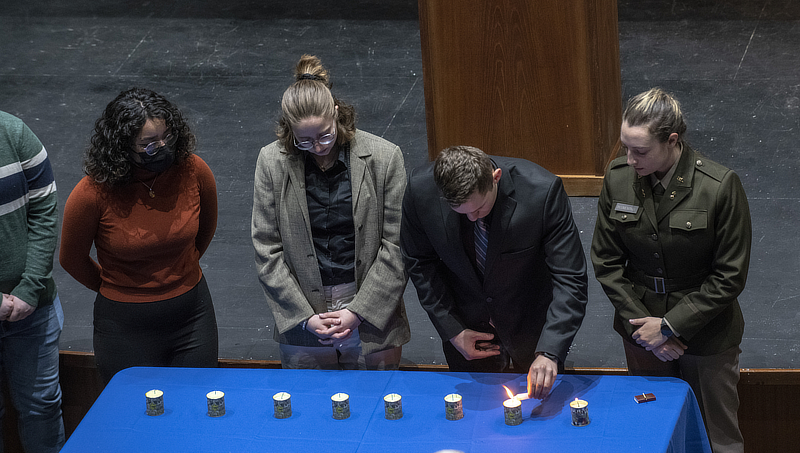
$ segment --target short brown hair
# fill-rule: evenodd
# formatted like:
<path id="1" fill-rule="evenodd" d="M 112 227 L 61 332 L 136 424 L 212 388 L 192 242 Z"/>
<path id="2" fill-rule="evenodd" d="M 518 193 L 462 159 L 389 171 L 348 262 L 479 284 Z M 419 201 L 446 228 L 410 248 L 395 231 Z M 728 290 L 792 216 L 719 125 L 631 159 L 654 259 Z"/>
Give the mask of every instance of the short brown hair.
<path id="1" fill-rule="evenodd" d="M 492 188 L 493 180 L 492 174 L 494 168 L 490 157 L 479 149 L 471 146 L 454 146 L 444 149 L 437 157 L 434 164 L 434 180 L 444 199 L 452 206 L 459 206 L 466 202 L 474 193 L 485 194 Z"/>

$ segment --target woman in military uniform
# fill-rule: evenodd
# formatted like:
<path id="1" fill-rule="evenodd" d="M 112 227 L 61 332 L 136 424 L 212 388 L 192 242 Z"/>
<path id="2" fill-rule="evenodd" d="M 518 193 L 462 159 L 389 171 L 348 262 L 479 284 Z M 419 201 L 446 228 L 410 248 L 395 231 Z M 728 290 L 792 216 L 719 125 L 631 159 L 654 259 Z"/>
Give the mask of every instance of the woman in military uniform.
<path id="1" fill-rule="evenodd" d="M 626 155 L 611 162 L 606 173 L 598 207 L 598 214 L 591 252 L 596 277 L 615 308 L 614 328 L 622 337 L 630 375 L 674 376 L 688 381 L 697 396 L 714 452 L 743 452 L 743 443 L 737 420 L 740 342 L 745 324 L 737 298 L 745 286 L 750 257 L 751 227 L 748 203 L 739 178 L 736 173 L 697 154 L 684 140 L 686 126 L 680 105 L 674 97 L 657 87 L 630 99 L 623 114 L 620 140 Z"/>

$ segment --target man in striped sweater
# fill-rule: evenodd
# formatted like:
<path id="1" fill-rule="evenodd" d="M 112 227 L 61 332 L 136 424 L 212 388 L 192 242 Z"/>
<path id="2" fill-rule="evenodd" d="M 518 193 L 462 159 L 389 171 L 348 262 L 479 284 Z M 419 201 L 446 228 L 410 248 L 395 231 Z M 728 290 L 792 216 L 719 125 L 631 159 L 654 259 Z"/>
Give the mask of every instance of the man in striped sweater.
<path id="1" fill-rule="evenodd" d="M 64 444 L 64 430 L 62 418 L 58 368 L 59 355 L 58 342 L 63 322 L 63 314 L 52 275 L 53 256 L 57 240 L 57 194 L 52 170 L 44 146 L 28 127 L 19 119 L 4 112 L 0 112 L 0 245 L 0 291 L 2 298 L 0 305 L 0 375 L 8 380 L 13 404 L 19 414 L 19 432 L 25 452 L 58 452 Z"/>

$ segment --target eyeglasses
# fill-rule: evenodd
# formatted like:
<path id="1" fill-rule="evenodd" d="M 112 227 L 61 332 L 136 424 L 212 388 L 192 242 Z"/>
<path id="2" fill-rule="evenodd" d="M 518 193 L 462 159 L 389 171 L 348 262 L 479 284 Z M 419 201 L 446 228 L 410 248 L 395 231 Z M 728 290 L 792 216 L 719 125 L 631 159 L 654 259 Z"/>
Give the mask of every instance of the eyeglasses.
<path id="1" fill-rule="evenodd" d="M 160 149 L 165 146 L 173 146 L 177 140 L 177 136 L 172 134 L 168 134 L 164 139 L 157 141 L 152 142 L 145 146 L 139 145 L 135 145 L 139 148 L 143 149 L 146 154 L 150 156 L 157 154 Z"/>
<path id="2" fill-rule="evenodd" d="M 323 135 L 315 140 L 305 140 L 298 142 L 295 137 L 293 140 L 295 147 L 301 150 L 307 151 L 312 149 L 317 144 L 324 146 L 330 144 L 334 142 L 336 138 L 336 126 L 334 122 L 333 128 L 333 132 L 328 134 Z"/>

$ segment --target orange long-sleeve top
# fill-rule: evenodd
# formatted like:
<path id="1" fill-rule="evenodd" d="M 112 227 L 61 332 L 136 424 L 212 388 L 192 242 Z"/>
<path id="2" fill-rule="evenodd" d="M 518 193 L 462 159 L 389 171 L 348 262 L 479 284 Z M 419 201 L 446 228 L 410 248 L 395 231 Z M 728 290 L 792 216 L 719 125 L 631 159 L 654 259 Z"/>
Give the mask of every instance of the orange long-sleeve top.
<path id="1" fill-rule="evenodd" d="M 64 209 L 59 259 L 61 266 L 79 282 L 109 299 L 121 302 L 151 302 L 176 297 L 192 289 L 200 280 L 202 276 L 199 260 L 212 240 L 217 225 L 217 199 L 216 186 L 212 172 L 206 163 L 195 154 L 179 165 L 175 165 L 159 175 L 151 186 L 155 197 L 149 197 L 150 188 L 136 179 L 114 190 L 85 176 L 71 192 Z M 90 255 L 93 242 L 96 250 L 97 262 Z"/>

